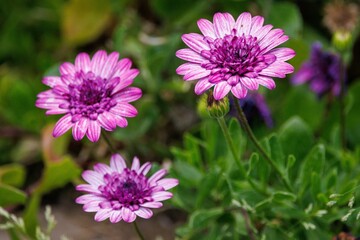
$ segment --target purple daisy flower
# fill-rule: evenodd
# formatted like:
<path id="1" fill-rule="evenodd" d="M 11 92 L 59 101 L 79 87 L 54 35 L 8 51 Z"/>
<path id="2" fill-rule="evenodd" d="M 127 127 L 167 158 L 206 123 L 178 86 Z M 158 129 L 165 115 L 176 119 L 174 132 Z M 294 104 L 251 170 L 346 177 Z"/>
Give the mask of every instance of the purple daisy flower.
<path id="1" fill-rule="evenodd" d="M 326 93 L 331 92 L 334 96 L 338 96 L 340 93 L 341 84 L 340 83 L 340 72 L 341 60 L 339 56 L 333 53 L 324 51 L 320 43 L 315 43 L 312 47 L 310 58 L 307 62 L 303 63 L 298 72 L 293 75 L 291 82 L 296 85 L 301 84 L 308 82 L 310 86 L 310 89 L 314 92 L 320 97 Z"/>
<path id="2" fill-rule="evenodd" d="M 90 141 L 95 142 L 99 140 L 101 131 L 101 127 L 108 131 L 112 131 L 118 126 L 122 128 L 126 127 L 128 123 L 125 117 L 133 117 L 137 115 L 137 109 L 129 103 L 139 99 L 142 95 L 141 89 L 134 87 L 129 87 L 139 72 L 137 69 L 131 69 L 132 62 L 127 58 L 119 60 L 119 53 L 113 52 L 108 55 L 105 51 L 101 50 L 96 52 L 92 59 L 85 53 L 78 54 L 75 60 L 75 64 L 67 62 L 63 63 L 59 68 L 60 76 L 47 76 L 43 78 L 43 83 L 51 87 L 51 89 L 40 93 L 36 102 L 36 106 L 40 108 L 47 109 L 46 115 L 59 114 L 65 114 L 56 124 L 53 131 L 53 137 L 59 137 L 71 128 L 73 136 L 75 140 L 81 140 L 86 134 Z"/>
<path id="3" fill-rule="evenodd" d="M 94 165 L 94 171 L 90 170 L 83 171 L 82 177 L 90 184 L 81 184 L 76 187 L 77 190 L 89 193 L 81 196 L 76 199 L 76 203 L 84 204 L 83 209 L 87 212 L 96 212 L 94 219 L 97 221 L 102 221 L 109 218 L 111 223 L 116 223 L 122 220 L 126 222 L 134 222 L 137 216 L 147 219 L 151 217 L 154 213 L 149 208 L 159 208 L 163 205 L 161 201 L 172 198 L 172 193 L 166 191 L 178 185 L 178 179 L 168 178 L 160 179 L 168 172 L 164 169 L 159 170 L 149 178 L 145 176 L 151 168 L 149 161 L 141 166 L 138 158 L 134 158 L 132 164 L 131 169 L 127 168 L 124 159 L 118 154 L 113 154 L 110 161 L 110 166 L 100 163 Z"/>
<path id="4" fill-rule="evenodd" d="M 176 72 L 180 75 L 184 75 L 184 81 L 199 80 L 195 87 L 195 93 L 199 95 L 203 93 L 214 86 L 214 98 L 218 100 L 221 99 L 231 91 L 235 97 L 241 99 L 246 97 L 248 90 L 257 90 L 260 84 L 270 89 L 276 88 L 272 77 L 284 78 L 286 74 L 292 73 L 294 69 L 289 63 L 285 62 L 295 56 L 294 50 L 287 48 L 274 48 L 288 40 L 288 36 L 284 35 L 284 31 L 280 29 L 272 29 L 272 25 L 267 25 L 263 26 L 264 18 L 260 16 L 252 17 L 250 13 L 244 12 L 235 21 L 232 15 L 228 13 L 216 13 L 213 19 L 213 23 L 205 19 L 200 19 L 197 23 L 202 34 L 192 33 L 183 35 L 182 39 L 189 48 L 178 50 L 175 55 L 181 59 L 188 61 L 177 68 Z"/>

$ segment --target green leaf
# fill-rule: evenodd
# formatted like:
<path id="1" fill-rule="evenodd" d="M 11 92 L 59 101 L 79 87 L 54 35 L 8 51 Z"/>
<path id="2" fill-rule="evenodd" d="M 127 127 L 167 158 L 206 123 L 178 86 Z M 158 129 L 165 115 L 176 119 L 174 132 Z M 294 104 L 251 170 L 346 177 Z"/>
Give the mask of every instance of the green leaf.
<path id="1" fill-rule="evenodd" d="M 202 182 L 201 186 L 198 191 L 199 191 L 197 195 L 196 202 L 196 208 L 198 209 L 205 205 L 206 204 L 205 200 L 207 200 L 211 198 L 211 193 L 215 188 L 220 179 L 220 175 L 219 177 L 220 172 L 215 170 L 214 170 L 205 175 L 205 176 L 201 182 Z"/>
<path id="2" fill-rule="evenodd" d="M 310 129 L 306 123 L 298 117 L 293 117 L 283 124 L 279 131 L 279 139 L 281 143 L 285 155 L 293 154 L 295 158 L 301 160 L 310 149 L 313 144 L 314 140 Z"/>
<path id="3" fill-rule="evenodd" d="M 101 35 L 105 31 L 107 27 L 110 22 L 111 16 L 111 8 L 109 0 L 104 0 L 100 1 L 96 0 L 72 0 L 65 4 L 63 10 L 61 26 L 62 34 L 63 38 L 67 44 L 75 46 L 81 45 L 93 41 Z"/>
<path id="4" fill-rule="evenodd" d="M 2 183 L 10 185 L 15 187 L 19 187 L 22 186 L 25 178 L 25 170 L 23 166 L 19 164 L 17 164 L 13 163 L 15 164 L 4 165 L 0 167 L 0 183 Z"/>
<path id="5" fill-rule="evenodd" d="M 303 164 L 299 175 L 300 185 L 300 191 L 299 195 L 301 195 L 307 188 L 311 181 L 313 173 L 318 173 L 321 177 L 325 162 L 325 149 L 324 145 L 320 144 L 313 148 L 307 156 Z"/>
<path id="6" fill-rule="evenodd" d="M 276 134 L 272 134 L 270 138 L 269 139 L 269 143 L 271 155 L 271 158 L 277 165 L 282 171 L 285 167 L 285 156 L 283 152 L 282 147 L 278 138 Z"/>
<path id="7" fill-rule="evenodd" d="M 273 200 L 276 201 L 281 202 L 285 201 L 289 201 L 294 202 L 296 199 L 296 195 L 293 194 L 289 192 L 282 191 L 278 191 L 273 194 Z"/>
<path id="8" fill-rule="evenodd" d="M 274 2 L 272 6 L 271 10 L 267 19 L 267 21 L 273 25 L 274 27 L 283 29 L 285 32 L 285 34 L 291 37 L 295 37 L 299 35 L 299 34 L 302 29 L 302 19 L 301 14 L 296 4 L 288 2 Z"/>
<path id="9" fill-rule="evenodd" d="M 186 186 L 190 187 L 191 186 L 197 186 L 197 184 L 199 184 L 201 180 L 203 175 L 202 174 L 198 169 L 191 165 L 185 162 L 177 160 L 174 164 L 173 169 L 175 171 L 176 175 L 180 182 Z"/>
<path id="10" fill-rule="evenodd" d="M 319 125 L 321 120 L 324 109 L 324 101 L 320 101 L 313 92 L 309 90 L 307 85 L 303 85 L 299 86 L 295 86 L 290 89 L 287 93 L 286 98 L 279 113 L 280 120 L 283 121 L 289 118 L 294 116 L 298 116 L 306 122 L 312 129 L 316 129 Z"/>
<path id="11" fill-rule="evenodd" d="M 14 187 L 4 184 L 1 183 L 0 186 L 0 206 L 5 206 L 11 204 L 24 204 L 26 200 L 27 197 L 25 193 L 22 191 Z"/>
<path id="12" fill-rule="evenodd" d="M 355 84 L 350 87 L 348 95 L 352 97 L 352 106 L 350 110 L 346 119 L 346 124 L 347 132 L 346 132 L 348 136 L 350 141 L 354 144 L 358 144 L 360 141 L 360 130 L 359 126 L 360 112 L 358 108 L 359 108 L 360 104 L 360 93 L 359 95 L 360 89 L 360 82 L 356 80 Z"/>
<path id="13" fill-rule="evenodd" d="M 47 162 L 40 184 L 36 190 L 37 193 L 43 194 L 57 188 L 62 187 L 76 178 L 79 177 L 81 170 L 73 160 L 71 156 L 64 156 L 60 161 L 52 162 Z"/>
<path id="14" fill-rule="evenodd" d="M 189 219 L 189 226 L 194 229 L 203 228 L 209 225 L 210 222 L 215 220 L 223 213 L 223 209 L 219 208 L 214 208 L 212 209 L 206 209 L 198 210 L 191 214 L 190 218 Z"/>
<path id="15" fill-rule="evenodd" d="M 315 172 L 312 172 L 311 179 L 311 185 L 310 183 L 311 188 L 311 192 L 314 200 L 317 200 L 318 194 L 322 192 L 321 184 L 322 182 L 319 173 Z"/>

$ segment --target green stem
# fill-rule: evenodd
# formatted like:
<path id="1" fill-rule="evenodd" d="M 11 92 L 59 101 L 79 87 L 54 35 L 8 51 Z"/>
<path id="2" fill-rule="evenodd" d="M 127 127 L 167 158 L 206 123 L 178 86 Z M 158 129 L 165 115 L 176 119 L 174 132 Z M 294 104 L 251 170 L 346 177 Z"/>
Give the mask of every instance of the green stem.
<path id="1" fill-rule="evenodd" d="M 292 189 L 287 179 L 279 168 L 262 147 L 257 139 L 253 133 L 248 122 L 244 113 L 240 105 L 238 100 L 234 96 L 233 98 L 233 102 L 235 103 L 235 107 L 238 115 L 239 122 L 243 129 L 246 133 L 253 144 L 266 161 L 267 161 L 276 172 L 279 176 L 283 182 L 286 188 L 290 191 L 292 191 Z"/>
<path id="2" fill-rule="evenodd" d="M 346 118 L 345 105 L 344 101 L 345 93 L 345 76 L 344 78 L 345 66 L 343 60 L 343 54 L 340 54 L 341 58 L 340 69 L 339 68 L 340 74 L 340 94 L 339 98 L 340 110 L 340 134 L 342 150 L 345 151 L 346 149 L 346 134 L 345 130 Z"/>
<path id="3" fill-rule="evenodd" d="M 102 131 L 102 136 L 105 141 L 107 144 L 112 154 L 116 153 L 115 149 L 111 143 L 110 140 L 107 135 L 106 132 Z"/>
<path id="4" fill-rule="evenodd" d="M 142 234 L 139 228 L 138 227 L 137 223 L 135 222 L 137 221 L 132 222 L 134 223 L 134 227 L 138 235 L 140 240 L 145 240 L 145 239 Z"/>
<path id="5" fill-rule="evenodd" d="M 241 174 L 249 183 L 255 190 L 264 195 L 269 195 L 267 192 L 259 188 L 248 176 L 245 169 L 240 160 L 240 156 L 237 155 L 235 146 L 230 135 L 230 133 L 225 121 L 224 117 L 219 117 L 221 118 L 217 118 L 217 120 L 219 124 L 224 136 L 228 146 L 230 149 L 233 156 L 235 162 L 239 169 Z"/>

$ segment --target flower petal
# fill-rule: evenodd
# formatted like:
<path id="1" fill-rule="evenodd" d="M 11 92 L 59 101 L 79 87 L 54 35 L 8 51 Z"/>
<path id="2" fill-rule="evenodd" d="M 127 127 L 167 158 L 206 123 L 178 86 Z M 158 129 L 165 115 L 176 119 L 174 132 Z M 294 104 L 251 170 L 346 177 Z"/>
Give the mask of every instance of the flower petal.
<path id="1" fill-rule="evenodd" d="M 110 163 L 110 167 L 115 170 L 119 173 L 123 172 L 124 168 L 126 168 L 126 164 L 125 161 L 120 154 L 114 154 L 111 156 Z"/>
<path id="2" fill-rule="evenodd" d="M 153 197 L 154 201 L 162 201 L 172 198 L 173 194 L 169 192 L 163 191 L 159 192 L 156 192 L 152 194 L 152 199 Z"/>
<path id="3" fill-rule="evenodd" d="M 176 52 L 176 56 L 181 59 L 191 62 L 196 63 L 200 63 L 200 64 L 206 61 L 206 59 L 199 54 L 194 51 L 190 49 L 186 48 L 187 49 L 181 49 Z"/>
<path id="4" fill-rule="evenodd" d="M 214 39 L 216 38 L 213 25 L 209 20 L 205 19 L 201 19 L 197 21 L 197 24 L 200 30 L 205 37 L 208 36 Z"/>
<path id="5" fill-rule="evenodd" d="M 121 210 L 114 210 L 110 213 L 110 217 L 109 219 L 111 223 L 116 223 L 121 221 L 122 219 L 122 217 Z"/>
<path id="6" fill-rule="evenodd" d="M 140 88 L 132 87 L 128 87 L 124 89 L 115 94 L 113 97 L 116 101 L 121 102 L 132 102 L 139 99 L 142 95 L 142 91 Z"/>
<path id="7" fill-rule="evenodd" d="M 252 18 L 250 13 L 246 12 L 245 12 L 241 14 L 236 21 L 235 25 L 236 33 L 237 36 L 242 36 L 243 34 L 246 36 L 248 36 L 250 33 L 250 31 L 252 23 Z"/>
<path id="8" fill-rule="evenodd" d="M 221 38 L 225 36 L 230 34 L 235 22 L 233 16 L 228 13 L 216 13 L 213 18 L 214 25 L 214 29 L 217 36 L 217 37 Z"/>
<path id="9" fill-rule="evenodd" d="M 138 158 L 136 157 L 134 157 L 133 160 L 131 168 L 131 170 L 133 170 L 137 172 L 139 170 L 140 166 L 140 162 Z"/>
<path id="10" fill-rule="evenodd" d="M 209 83 L 207 79 L 202 79 L 204 80 L 199 80 L 195 86 L 195 93 L 198 95 L 200 95 L 215 85 L 216 84 L 210 83 Z"/>
<path id="11" fill-rule="evenodd" d="M 198 53 L 202 53 L 200 52 L 204 50 L 209 50 L 210 48 L 206 41 L 204 41 L 204 36 L 201 35 L 196 33 L 192 33 L 188 34 L 183 34 L 182 37 L 181 37 L 185 44 L 191 48 L 193 50 Z"/>
<path id="12" fill-rule="evenodd" d="M 121 102 L 115 106 L 110 109 L 110 111 L 111 113 L 125 117 L 135 117 L 138 113 L 137 109 L 129 103 Z"/>
<path id="13" fill-rule="evenodd" d="M 86 73 L 90 70 L 91 66 L 91 61 L 89 55 L 86 53 L 82 53 L 78 54 L 75 60 L 75 71 L 78 72 L 82 72 Z"/>
<path id="14" fill-rule="evenodd" d="M 230 91 L 232 87 L 232 86 L 227 83 L 226 81 L 222 81 L 222 82 L 217 83 L 214 88 L 214 93 L 213 95 L 216 100 L 219 100 L 225 97 Z"/>
<path id="15" fill-rule="evenodd" d="M 165 191 L 166 190 L 170 189 L 178 185 L 179 184 L 179 180 L 174 178 L 164 178 L 166 179 L 162 179 L 157 182 L 158 185 L 163 187 Z"/>
<path id="16" fill-rule="evenodd" d="M 95 215 L 94 219 L 99 222 L 104 220 L 110 217 L 110 213 L 112 212 L 112 209 L 100 209 Z"/>
<path id="17" fill-rule="evenodd" d="M 107 58 L 107 53 L 103 50 L 98 50 L 94 55 L 91 61 L 91 69 L 94 74 L 98 76 L 101 76 L 101 73 L 104 66 L 106 62 Z"/>
<path id="18" fill-rule="evenodd" d="M 147 219 L 151 218 L 153 216 L 153 212 L 150 209 L 141 207 L 142 208 L 140 208 L 134 212 L 136 215 L 142 218 Z"/>
<path id="19" fill-rule="evenodd" d="M 58 137 L 62 135 L 67 131 L 73 126 L 73 123 L 71 121 L 72 118 L 70 114 L 68 114 L 59 119 L 59 120 L 55 125 L 54 129 L 53 130 L 53 135 L 54 137 Z"/>
<path id="20" fill-rule="evenodd" d="M 122 217 L 124 221 L 129 223 L 134 221 L 136 218 L 136 214 L 129 209 L 125 207 L 124 207 L 121 209 Z"/>
<path id="21" fill-rule="evenodd" d="M 240 99 L 245 98 L 247 94 L 247 89 L 244 87 L 243 87 L 241 83 L 238 83 L 236 86 L 231 89 L 232 94 L 237 98 Z"/>
<path id="22" fill-rule="evenodd" d="M 88 128 L 86 134 L 90 141 L 95 142 L 97 142 L 99 140 L 101 132 L 101 128 L 97 121 L 90 120 L 89 122 L 88 120 Z"/>
<path id="23" fill-rule="evenodd" d="M 82 139 L 84 137 L 88 127 L 88 121 L 90 121 L 86 118 L 82 117 L 80 120 L 75 123 L 72 129 L 72 133 L 75 140 L 78 141 Z"/>

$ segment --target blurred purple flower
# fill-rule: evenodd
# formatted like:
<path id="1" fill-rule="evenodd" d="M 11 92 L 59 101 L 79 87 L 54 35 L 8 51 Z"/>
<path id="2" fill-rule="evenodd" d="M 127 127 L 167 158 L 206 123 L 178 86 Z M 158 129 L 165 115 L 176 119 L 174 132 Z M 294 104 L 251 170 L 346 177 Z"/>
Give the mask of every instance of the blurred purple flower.
<path id="1" fill-rule="evenodd" d="M 285 62 L 295 56 L 294 50 L 287 48 L 274 48 L 288 40 L 288 36 L 284 35 L 284 31 L 280 29 L 272 29 L 273 25 L 267 25 L 263 26 L 264 18 L 260 16 L 252 17 L 250 13 L 245 12 L 240 15 L 236 21 L 230 13 L 216 13 L 213 18 L 213 23 L 205 19 L 198 20 L 198 26 L 202 34 L 192 33 L 183 35 L 182 39 L 189 48 L 178 50 L 175 55 L 181 59 L 188 61 L 177 68 L 177 73 L 184 76 L 184 81 L 199 80 L 195 87 L 195 92 L 198 96 L 214 86 L 214 98 L 218 100 L 223 98 L 231 91 L 235 97 L 241 99 L 246 97 L 248 90 L 258 90 L 259 84 L 271 89 L 275 88 L 275 83 L 272 77 L 284 78 L 286 74 L 292 73 L 294 69 L 289 63 Z"/>
<path id="2" fill-rule="evenodd" d="M 48 76 L 43 78 L 43 83 L 51 87 L 51 89 L 40 93 L 36 102 L 36 106 L 40 108 L 47 109 L 46 114 L 65 114 L 56 124 L 53 131 L 53 137 L 59 137 L 71 128 L 73 136 L 75 140 L 81 140 L 86 134 L 90 141 L 94 142 L 98 141 L 101 131 L 101 127 L 108 131 L 113 131 L 117 126 L 122 127 L 126 127 L 128 123 L 125 117 L 133 117 L 137 115 L 137 110 L 129 103 L 139 99 L 142 95 L 141 89 L 134 87 L 129 87 L 139 72 L 137 69 L 131 69 L 132 62 L 127 58 L 119 60 L 119 53 L 113 52 L 109 55 L 104 51 L 101 50 L 96 52 L 91 61 L 89 54 L 83 53 L 78 54 L 75 60 L 75 64 L 67 62 L 63 63 L 59 68 L 60 76 Z"/>
<path id="3" fill-rule="evenodd" d="M 320 97 L 327 93 L 331 92 L 335 96 L 339 95 L 340 91 L 340 67 L 341 61 L 339 56 L 333 53 L 322 50 L 322 47 L 320 43 L 313 44 L 309 60 L 302 64 L 298 72 L 293 75 L 291 82 L 296 85 L 306 83 L 308 82 L 311 90 L 317 94 Z"/>
<path id="4" fill-rule="evenodd" d="M 238 100 L 244 112 L 246 117 L 250 124 L 260 117 L 265 123 L 268 128 L 272 128 L 273 126 L 273 120 L 271 114 L 270 108 L 269 108 L 263 95 L 260 94 L 256 92 L 250 92 L 245 98 Z M 230 115 L 236 117 L 236 110 L 234 109 L 234 105 L 233 98 L 231 98 L 230 101 Z"/>
<path id="5" fill-rule="evenodd" d="M 146 219 L 152 217 L 153 213 L 149 208 L 158 208 L 162 207 L 161 201 L 171 198 L 172 194 L 168 190 L 178 185 L 178 179 L 168 178 L 160 179 L 167 173 L 165 169 L 159 170 L 149 178 L 145 176 L 151 168 L 151 164 L 147 162 L 141 166 L 138 158 L 134 158 L 132 164 L 131 169 L 127 168 L 124 159 L 118 154 L 113 154 L 110 161 L 110 166 L 101 163 L 95 164 L 94 170 L 87 170 L 83 172 L 82 176 L 88 184 L 82 184 L 75 187 L 79 191 L 84 191 L 89 193 L 76 198 L 76 203 L 80 204 L 84 204 L 83 209 L 87 212 L 96 212 L 94 219 L 97 221 L 102 221 L 109 218 L 111 223 L 116 223 L 122 220 L 126 222 L 134 222 L 137 216 Z"/>

